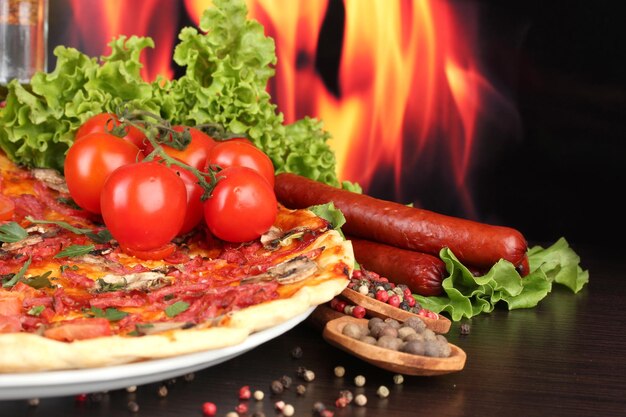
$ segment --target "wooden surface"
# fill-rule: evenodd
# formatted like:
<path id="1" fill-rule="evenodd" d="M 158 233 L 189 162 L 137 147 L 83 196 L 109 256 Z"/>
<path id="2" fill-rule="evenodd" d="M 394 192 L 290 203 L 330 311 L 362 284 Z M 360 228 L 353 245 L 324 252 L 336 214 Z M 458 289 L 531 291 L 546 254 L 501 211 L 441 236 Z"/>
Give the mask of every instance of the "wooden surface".
<path id="1" fill-rule="evenodd" d="M 132 394 L 122 390 L 111 391 L 96 401 L 76 402 L 74 397 L 43 398 L 37 407 L 29 406 L 25 400 L 0 402 L 0 416 L 151 416 L 202 416 L 201 405 L 210 400 L 218 405 L 218 416 L 223 416 L 238 404 L 238 390 L 244 384 L 267 393 L 263 402 L 248 401 L 250 417 L 257 410 L 262 410 L 266 416 L 275 416 L 273 403 L 282 400 L 293 405 L 297 416 L 313 416 L 313 403 L 319 400 L 335 411 L 335 416 L 487 416 L 504 415 L 508 417 L 549 416 L 625 416 L 626 411 L 626 263 L 621 259 L 602 259 L 604 249 L 586 253 L 578 250 L 584 268 L 590 270 L 590 284 L 577 296 L 559 286 L 536 308 L 509 312 L 503 309 L 472 319 L 470 335 L 461 335 L 458 322 L 453 323 L 447 338 L 467 353 L 465 368 L 460 372 L 437 376 L 406 376 L 402 385 L 393 385 L 393 373 L 379 369 L 329 345 L 314 326 L 304 323 L 285 334 L 233 360 L 197 373 L 191 383 L 180 379 L 170 384 L 167 397 L 161 398 L 157 395 L 158 383 L 141 386 Z M 367 395 L 368 403 L 363 408 L 353 405 L 335 410 L 334 403 L 343 389 Z M 284 375 L 294 378 L 292 387 L 280 395 L 270 395 L 270 382 Z M 314 370 L 316 379 L 307 383 L 296 376 L 299 365 Z M 388 399 L 380 399 L 374 394 L 379 385 L 385 385 L 391 390 Z M 353 379 L 358 373 L 366 377 L 366 385 L 360 389 L 354 386 Z M 332 369 L 337 365 L 345 366 L 346 377 L 336 379 Z M 290 353 L 295 346 L 303 347 L 303 358 L 293 359 Z M 295 394 L 295 385 L 302 383 L 308 388 L 303 397 Z M 132 414 L 127 407 L 128 401 L 136 401 L 140 411 Z"/>

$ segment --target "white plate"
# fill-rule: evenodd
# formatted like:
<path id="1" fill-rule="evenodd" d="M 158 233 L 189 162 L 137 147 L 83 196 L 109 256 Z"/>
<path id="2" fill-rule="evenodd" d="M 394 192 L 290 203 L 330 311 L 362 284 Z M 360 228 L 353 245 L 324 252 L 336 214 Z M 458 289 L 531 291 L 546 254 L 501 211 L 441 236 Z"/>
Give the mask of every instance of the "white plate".
<path id="1" fill-rule="evenodd" d="M 0 374 L 0 400 L 11 400 L 73 395 L 118 389 L 170 379 L 216 365 L 240 355 L 288 331 L 307 318 L 315 308 L 311 308 L 305 312 L 279 325 L 250 335 L 243 343 L 231 347 L 168 358 L 102 368 L 32 373 Z"/>

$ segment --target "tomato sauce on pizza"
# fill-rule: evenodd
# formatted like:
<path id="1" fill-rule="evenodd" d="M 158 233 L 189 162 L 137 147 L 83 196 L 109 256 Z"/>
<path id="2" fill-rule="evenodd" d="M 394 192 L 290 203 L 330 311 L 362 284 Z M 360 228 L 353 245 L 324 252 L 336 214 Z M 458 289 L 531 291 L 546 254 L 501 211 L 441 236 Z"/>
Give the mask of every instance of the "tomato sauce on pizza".
<path id="1" fill-rule="evenodd" d="M 236 329 L 244 335 L 281 322 L 301 312 L 303 299 L 306 308 L 328 301 L 341 292 L 348 284 L 354 261 L 350 245 L 331 228 L 328 222 L 306 210 L 289 210 L 279 205 L 276 221 L 269 231 L 258 239 L 241 243 L 229 243 L 216 238 L 202 225 L 172 241 L 176 248 L 163 259 L 146 260 L 127 254 L 110 235 L 99 216 L 85 211 L 73 204 L 61 175 L 51 170 L 27 170 L 16 166 L 0 153 L 0 195 L 14 205 L 12 216 L 0 222 L 0 346 L 18 343 L 11 338 L 22 334 L 69 351 L 79 348 L 81 341 L 114 339 L 123 345 L 154 336 L 164 336 L 171 341 L 171 352 L 142 353 L 95 363 L 90 360 L 36 365 L 27 360 L 23 367 L 8 365 L 9 359 L 0 362 L 0 371 L 22 371 L 97 366 L 177 354 L 241 342 L 240 336 L 218 343 L 214 340 L 186 349 L 182 340 L 196 331 L 197 338 L 210 338 L 220 334 L 219 329 Z"/>

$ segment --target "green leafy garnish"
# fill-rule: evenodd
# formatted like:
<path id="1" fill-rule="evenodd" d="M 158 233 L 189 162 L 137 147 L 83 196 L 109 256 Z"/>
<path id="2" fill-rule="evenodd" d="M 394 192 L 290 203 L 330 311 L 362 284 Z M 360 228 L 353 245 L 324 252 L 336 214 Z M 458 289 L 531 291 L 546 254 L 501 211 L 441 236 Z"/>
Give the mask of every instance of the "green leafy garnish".
<path id="1" fill-rule="evenodd" d="M 51 224 L 56 225 L 78 235 L 84 235 L 88 237 L 96 243 L 106 243 L 112 239 L 112 237 L 109 231 L 105 229 L 95 232 L 91 229 L 83 228 L 79 228 L 72 225 L 64 221 L 58 221 L 35 219 L 30 216 L 26 216 L 27 220 L 34 224 Z"/>
<path id="2" fill-rule="evenodd" d="M 13 221 L 0 225 L 0 241 L 7 243 L 12 243 L 20 241 L 28 236 L 27 231 L 17 223 Z"/>
<path id="3" fill-rule="evenodd" d="M 182 301 L 178 301 L 170 305 L 165 309 L 165 313 L 168 317 L 172 318 L 185 311 L 189 308 L 189 303 Z"/>
<path id="4" fill-rule="evenodd" d="M 9 280 L 3 283 L 3 288 L 8 288 L 12 287 L 20 281 L 28 269 L 31 263 L 31 258 L 28 258 L 26 261 L 17 273 Z"/>
<path id="5" fill-rule="evenodd" d="M 333 202 L 328 203 L 309 207 L 308 209 L 318 216 L 326 220 L 331 224 L 332 228 L 336 230 L 341 231 L 341 227 L 345 224 L 346 220 L 342 212 L 337 208 L 335 206 Z"/>
<path id="6" fill-rule="evenodd" d="M 502 260 L 495 264 L 485 275 L 476 277 L 463 265 L 459 261 L 448 248 L 441 249 L 440 256 L 445 263 L 449 275 L 442 283 L 445 295 L 436 297 L 415 296 L 416 300 L 425 308 L 438 313 L 445 312 L 455 321 L 493 311 L 497 303 L 505 303 L 509 310 L 534 307 L 551 292 L 553 283 L 564 285 L 575 293 L 579 292 L 589 280 L 589 273 L 579 266 L 580 259 L 570 247 L 565 239 L 561 238 L 551 246 L 545 249 L 539 246 L 529 249 L 528 254 L 531 273 L 522 278 L 510 262 Z"/>
<path id="7" fill-rule="evenodd" d="M 105 310 L 96 307 L 92 307 L 85 313 L 91 317 L 101 318 L 105 318 L 110 321 L 118 321 L 129 315 L 129 313 L 122 311 L 118 310 L 115 308 L 110 307 Z"/>
<path id="8" fill-rule="evenodd" d="M 45 306 L 41 305 L 37 305 L 39 306 L 34 306 L 26 313 L 32 316 L 38 316 L 42 313 L 45 308 Z"/>
<path id="9" fill-rule="evenodd" d="M 73 257 L 82 256 L 87 254 L 96 249 L 93 244 L 87 245 L 82 245 L 74 244 L 67 247 L 63 250 L 58 253 L 53 257 L 57 258 L 68 257 Z"/>
<path id="10" fill-rule="evenodd" d="M 204 12 L 199 23 L 199 30 L 188 26 L 180 31 L 172 59 L 184 70 L 183 76 L 171 81 L 158 79 L 150 83 L 142 79 L 140 56 L 143 49 L 156 46 L 151 38 L 119 36 L 109 43 L 111 54 L 98 59 L 84 54 L 73 48 L 59 46 L 55 48 L 56 66 L 52 73 L 39 72 L 32 77 L 29 90 L 14 79 L 7 86 L 6 106 L 0 110 L 0 148 L 14 161 L 26 166 L 62 169 L 66 152 L 73 143 L 76 129 L 90 117 L 100 112 L 115 112 L 123 106 L 133 111 L 151 112 L 172 123 L 191 126 L 218 125 L 231 134 L 248 137 L 270 157 L 277 172 L 292 172 L 333 185 L 338 185 L 335 156 L 328 144 L 330 137 L 319 120 L 304 118 L 288 125 L 267 92 L 268 81 L 275 75 L 276 56 L 274 40 L 264 34 L 264 27 L 256 21 L 248 20 L 246 0 L 214 0 L 213 5 Z"/>
<path id="11" fill-rule="evenodd" d="M 45 273 L 37 276 L 32 276 L 27 278 L 23 278 L 21 281 L 30 286 L 37 289 L 45 288 L 49 288 L 53 287 L 49 277 L 53 271 L 46 271 Z"/>

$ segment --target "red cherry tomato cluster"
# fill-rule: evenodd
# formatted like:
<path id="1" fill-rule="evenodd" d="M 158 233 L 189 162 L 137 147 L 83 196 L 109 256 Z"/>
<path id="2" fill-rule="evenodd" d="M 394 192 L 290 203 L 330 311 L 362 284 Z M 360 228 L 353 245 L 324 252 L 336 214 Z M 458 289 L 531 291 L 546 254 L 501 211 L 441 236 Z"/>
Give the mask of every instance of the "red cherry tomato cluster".
<path id="1" fill-rule="evenodd" d="M 83 209 L 101 215 L 106 226 L 125 252 L 144 259 L 161 259 L 173 253 L 175 247 L 171 242 L 174 237 L 190 232 L 204 220 L 208 229 L 215 237 L 232 242 L 242 242 L 255 239 L 267 231 L 274 222 L 277 214 L 277 203 L 273 188 L 274 180 L 274 169 L 270 158 L 245 138 L 218 142 L 200 130 L 192 127 L 174 126 L 173 130 L 180 132 L 189 129 L 191 141 L 182 151 L 168 145 L 154 145 L 139 128 L 121 126 L 115 116 L 104 113 L 87 120 L 77 133 L 74 143 L 67 153 L 64 171 L 71 197 Z M 202 202 L 204 191 L 198 176 L 215 170 L 216 183 L 209 198 Z M 161 146 L 160 151 L 149 157 L 156 146 Z M 112 127 L 117 127 L 117 134 L 127 134 L 123 137 L 117 136 Z"/>

